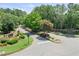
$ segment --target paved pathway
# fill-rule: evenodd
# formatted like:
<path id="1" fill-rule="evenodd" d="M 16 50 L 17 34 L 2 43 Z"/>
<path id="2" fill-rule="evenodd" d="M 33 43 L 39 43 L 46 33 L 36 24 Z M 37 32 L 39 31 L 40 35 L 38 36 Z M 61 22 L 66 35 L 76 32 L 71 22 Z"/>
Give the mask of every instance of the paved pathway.
<path id="1" fill-rule="evenodd" d="M 8 56 L 68 56 L 77 55 L 75 56 L 79 55 L 79 38 L 73 38 L 61 36 L 53 34 L 53 36 L 59 38 L 57 39 L 61 39 L 62 43 L 59 44 L 50 42 L 51 41 L 44 40 L 39 40 L 43 38 L 41 38 L 37 35 L 31 35 L 31 36 L 34 40 L 33 44 L 27 48 L 23 50 L 10 55 Z M 50 34 L 51 34 L 51 33 L 50 32 Z"/>

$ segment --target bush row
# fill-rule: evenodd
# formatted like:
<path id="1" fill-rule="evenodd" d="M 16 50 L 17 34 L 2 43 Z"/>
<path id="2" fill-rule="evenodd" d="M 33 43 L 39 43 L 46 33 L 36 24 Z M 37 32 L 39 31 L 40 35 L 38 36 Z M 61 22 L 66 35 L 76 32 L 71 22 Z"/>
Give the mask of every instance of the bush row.
<path id="1" fill-rule="evenodd" d="M 20 32 L 19 37 L 18 39 L 18 35 L 17 37 L 9 38 L 9 40 L 4 39 L 0 40 L 0 43 L 3 44 L 7 44 L 12 45 L 18 42 L 19 38 L 20 39 L 24 39 L 25 37 L 25 36 L 22 32 L 21 34 Z"/>
<path id="2" fill-rule="evenodd" d="M 5 44 L 9 44 L 10 45 L 14 44 L 18 42 L 18 40 L 14 39 L 16 40 L 0 40 L 0 43 Z"/>

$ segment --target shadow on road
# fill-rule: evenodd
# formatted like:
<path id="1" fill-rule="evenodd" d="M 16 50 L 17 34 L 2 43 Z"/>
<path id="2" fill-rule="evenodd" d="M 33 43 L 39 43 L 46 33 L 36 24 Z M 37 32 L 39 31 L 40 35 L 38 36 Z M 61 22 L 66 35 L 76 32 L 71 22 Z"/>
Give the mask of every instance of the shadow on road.
<path id="1" fill-rule="evenodd" d="M 42 37 L 38 36 L 37 39 L 42 41 L 46 41 L 48 40 Z"/>

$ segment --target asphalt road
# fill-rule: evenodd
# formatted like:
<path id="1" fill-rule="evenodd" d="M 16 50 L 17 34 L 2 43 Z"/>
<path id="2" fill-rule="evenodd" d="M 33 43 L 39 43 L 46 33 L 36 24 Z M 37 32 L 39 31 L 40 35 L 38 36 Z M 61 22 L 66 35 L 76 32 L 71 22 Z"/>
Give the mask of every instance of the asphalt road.
<path id="1" fill-rule="evenodd" d="M 59 36 L 59 35 L 52 34 L 53 36 L 56 37 L 56 38 L 61 40 L 61 43 L 58 44 L 53 42 L 47 41 L 47 40 L 41 40 L 42 38 L 40 38 L 38 35 L 31 35 L 31 36 L 34 40 L 33 44 L 27 48 L 25 48 L 24 50 L 21 50 L 22 51 L 16 52 L 16 53 L 7 56 L 78 56 L 79 55 L 79 38 L 73 38 L 73 37 L 65 37 L 65 36 Z M 51 34 L 51 33 L 50 33 Z"/>

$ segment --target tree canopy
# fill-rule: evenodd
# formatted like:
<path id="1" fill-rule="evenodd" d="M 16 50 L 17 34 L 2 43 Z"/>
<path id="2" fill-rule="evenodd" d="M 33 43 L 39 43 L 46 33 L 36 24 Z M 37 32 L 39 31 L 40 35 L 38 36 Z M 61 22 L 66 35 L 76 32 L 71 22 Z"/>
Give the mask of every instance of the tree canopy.
<path id="1" fill-rule="evenodd" d="M 43 25 L 41 25 L 40 21 L 47 21 L 48 23 L 52 23 L 53 25 L 52 29 L 79 29 L 79 4 L 76 4 L 71 3 L 67 4 L 63 4 L 49 5 L 41 5 L 34 8 L 33 9 L 31 12 L 32 13 L 27 14 L 27 12 L 17 9 L 13 9 L 5 8 L 7 9 L 0 8 L 0 29 L 2 32 L 4 28 L 5 29 L 10 31 L 12 30 L 18 26 L 19 25 L 24 25 L 25 27 L 29 27 L 30 28 L 34 31 L 39 31 Z M 11 28 L 12 26 L 14 28 L 12 29 Z M 45 24 L 47 24 L 46 22 Z M 9 30 L 9 29 L 11 29 L 11 30 Z"/>
<path id="2" fill-rule="evenodd" d="M 25 14 L 26 16 L 26 12 L 25 12 L 21 10 L 16 9 L 14 10 L 15 9 L 12 10 L 8 8 L 5 9 L 1 8 L 0 9 L 0 31 L 2 31 L 4 33 L 10 33 L 8 32 L 13 31 L 17 26 L 18 28 L 18 24 L 19 26 L 24 20 L 23 21 Z M 18 11 L 16 11 L 16 10 L 17 10 Z M 14 11 L 15 11 L 15 12 L 14 12 Z M 15 13 L 16 12 L 16 14 Z"/>

